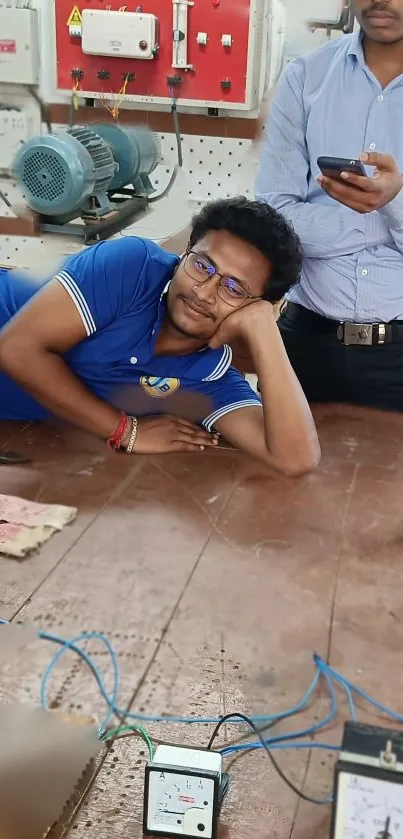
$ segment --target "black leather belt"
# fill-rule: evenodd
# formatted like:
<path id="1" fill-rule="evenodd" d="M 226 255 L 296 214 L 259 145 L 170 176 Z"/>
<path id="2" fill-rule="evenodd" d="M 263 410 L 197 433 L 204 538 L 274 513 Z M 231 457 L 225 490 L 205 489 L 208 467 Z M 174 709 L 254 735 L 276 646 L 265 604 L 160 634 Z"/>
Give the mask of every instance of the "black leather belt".
<path id="1" fill-rule="evenodd" d="M 281 313 L 290 324 L 301 330 L 319 334 L 330 333 L 335 333 L 339 341 L 346 346 L 381 346 L 392 343 L 403 343 L 403 321 L 394 320 L 388 323 L 365 323 L 343 322 L 332 320 L 317 314 L 295 303 L 289 302 L 282 308 Z"/>

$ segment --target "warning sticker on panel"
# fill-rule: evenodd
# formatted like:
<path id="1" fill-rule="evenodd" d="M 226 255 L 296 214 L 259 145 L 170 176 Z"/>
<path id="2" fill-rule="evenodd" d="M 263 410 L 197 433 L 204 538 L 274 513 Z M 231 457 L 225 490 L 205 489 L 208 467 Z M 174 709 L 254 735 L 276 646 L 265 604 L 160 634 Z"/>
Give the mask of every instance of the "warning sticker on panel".
<path id="1" fill-rule="evenodd" d="M 80 11 L 78 7 L 74 6 L 71 12 L 67 22 L 67 26 L 78 26 L 82 24 L 82 16 Z"/>
<path id="2" fill-rule="evenodd" d="M 16 52 L 16 42 L 15 40 L 7 39 L 0 39 L 0 53 L 15 54 Z"/>

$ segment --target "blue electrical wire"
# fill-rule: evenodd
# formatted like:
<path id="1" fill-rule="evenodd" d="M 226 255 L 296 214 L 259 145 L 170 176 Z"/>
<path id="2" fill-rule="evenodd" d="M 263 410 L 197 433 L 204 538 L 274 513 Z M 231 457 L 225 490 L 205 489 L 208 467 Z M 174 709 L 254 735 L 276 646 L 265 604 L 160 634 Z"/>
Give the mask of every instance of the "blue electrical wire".
<path id="1" fill-rule="evenodd" d="M 221 717 L 213 717 L 209 718 L 205 717 L 192 717 L 154 716 L 137 713 L 128 713 L 120 709 L 116 709 L 118 713 L 132 719 L 139 720 L 152 723 L 167 722 L 175 724 L 216 724 L 220 721 Z M 310 686 L 304 696 L 297 705 L 287 711 L 272 715 L 251 716 L 250 719 L 255 723 L 264 723 L 277 722 L 295 715 L 305 709 L 317 686 L 319 679 L 319 671 L 316 670 Z M 235 719 L 227 721 L 230 724 L 243 724 Z"/>
<path id="2" fill-rule="evenodd" d="M 271 749 L 279 750 L 296 749 L 322 749 L 328 751 L 340 752 L 340 746 L 313 741 L 309 741 L 300 743 L 283 743 L 266 740 L 266 745 Z M 233 753 L 252 750 L 263 749 L 263 746 L 259 743 L 245 743 L 226 747 L 220 750 L 220 754 L 223 756 L 227 756 Z"/>
<path id="3" fill-rule="evenodd" d="M 216 724 L 221 718 L 158 716 L 128 712 L 123 708 L 118 707 L 117 702 L 119 687 L 119 668 L 116 653 L 106 636 L 99 633 L 84 633 L 68 641 L 61 637 L 41 631 L 37 634 L 45 640 L 51 641 L 60 645 L 60 649 L 52 659 L 47 668 L 42 679 L 40 694 L 41 703 L 44 708 L 48 708 L 47 690 L 50 678 L 55 667 L 63 654 L 68 650 L 72 650 L 82 658 L 90 668 L 96 680 L 101 693 L 109 708 L 109 712 L 101 727 L 102 732 L 108 724 L 113 714 L 130 719 L 152 722 L 166 722 L 172 724 Z M 85 641 L 92 638 L 99 640 L 106 646 L 111 658 L 114 674 L 114 681 L 112 697 L 107 693 L 101 673 L 89 655 L 77 645 L 81 641 Z M 272 715 L 263 715 L 252 717 L 253 723 L 278 722 L 293 716 L 302 711 L 306 707 L 318 684 L 320 673 L 320 668 L 317 662 L 317 668 L 310 686 L 301 701 L 295 706 L 287 711 Z M 337 710 L 337 702 L 333 692 L 331 712 L 324 719 L 315 725 L 299 731 L 294 734 L 285 735 L 277 739 L 294 739 L 311 735 L 333 721 Z M 232 724 L 240 724 L 234 719 Z"/>
<path id="4" fill-rule="evenodd" d="M 319 656 L 315 655 L 314 658 L 315 662 L 322 668 L 326 670 L 333 678 L 349 688 L 349 690 L 355 693 L 378 710 L 382 712 L 386 715 L 400 723 L 403 723 L 403 715 L 393 711 L 383 704 L 379 702 L 340 674 L 322 660 Z"/>
<path id="5" fill-rule="evenodd" d="M 49 681 L 55 667 L 64 653 L 70 649 L 81 657 L 89 667 L 95 678 L 101 693 L 109 709 L 108 715 L 101 726 L 102 731 L 109 722 L 113 714 L 126 719 L 132 719 L 158 723 L 162 722 L 184 724 L 215 724 L 220 721 L 220 717 L 195 717 L 155 716 L 129 712 L 125 709 L 118 707 L 117 703 L 119 688 L 119 667 L 116 653 L 112 645 L 106 637 L 100 633 L 84 633 L 68 641 L 61 637 L 40 630 L 37 635 L 41 638 L 60 645 L 60 650 L 54 655 L 46 669 L 41 682 L 40 697 L 42 707 L 48 708 L 47 690 Z M 107 647 L 112 663 L 114 674 L 114 681 L 112 697 L 108 694 L 100 671 L 90 655 L 77 645 L 82 640 L 86 641 L 91 638 L 99 640 Z M 272 715 L 264 715 L 252 717 L 254 723 L 276 722 L 294 716 L 306 707 L 316 688 L 319 680 L 319 672 L 317 668 L 310 686 L 301 700 L 296 706 L 284 712 Z M 0 624 L 8 624 L 6 620 L 0 618 Z M 240 724 L 234 720 L 233 724 Z M 300 736 L 305 735 L 304 730 Z"/>
<path id="6" fill-rule="evenodd" d="M 76 653 L 89 667 L 95 678 L 101 693 L 109 707 L 111 704 L 111 699 L 107 691 L 100 671 L 86 651 L 76 645 L 78 641 L 85 640 L 92 638 L 99 640 L 106 646 L 111 658 L 114 676 L 114 680 L 112 696 L 112 702 L 116 702 L 118 697 L 120 680 L 118 660 L 115 652 L 107 637 L 99 633 L 83 633 L 75 638 L 67 641 L 63 638 L 56 635 L 40 630 L 37 632 L 39 638 L 59 644 L 61 648 L 55 655 L 46 669 L 41 682 L 40 693 L 40 699 L 42 707 L 46 710 L 48 709 L 47 690 L 47 684 L 54 668 L 63 653 L 69 649 Z M 102 734 L 109 723 L 115 712 L 111 708 L 100 729 L 100 734 Z M 0 618 L 0 625 L 8 624 L 9 622 Z"/>
<path id="7" fill-rule="evenodd" d="M 267 746 L 271 748 L 276 746 L 276 744 L 283 744 L 283 748 L 288 745 L 288 741 L 296 740 L 305 736 L 312 736 L 334 721 L 338 710 L 337 698 L 331 681 L 328 675 L 318 662 L 317 665 L 318 668 L 317 673 L 319 679 L 319 674 L 323 669 L 323 676 L 327 684 L 331 701 L 331 707 L 329 712 L 324 719 L 313 725 L 301 730 L 288 733 L 284 733 L 268 739 L 264 741 Z M 252 748 L 255 749 L 264 748 L 263 743 L 258 742 L 254 743 L 249 743 L 235 749 L 240 751 Z M 295 743 L 289 743 L 290 747 L 299 745 Z"/>
<path id="8" fill-rule="evenodd" d="M 203 717 L 198 718 L 194 717 L 155 716 L 129 712 L 125 709 L 118 707 L 117 702 L 119 670 L 116 653 L 112 646 L 105 636 L 95 633 L 84 634 L 68 642 L 57 636 L 50 636 L 46 633 L 39 633 L 41 637 L 62 645 L 60 649 L 52 659 L 47 668 L 43 677 L 40 692 L 42 705 L 47 709 L 47 690 L 49 679 L 61 656 L 69 649 L 79 654 L 89 665 L 95 677 L 101 693 L 109 708 L 108 720 L 102 724 L 103 729 L 114 713 L 119 717 L 156 723 L 163 722 L 174 724 L 215 724 L 220 721 L 220 717 L 211 718 Z M 79 640 L 91 637 L 97 638 L 106 644 L 112 660 L 115 676 L 114 690 L 111 698 L 108 694 L 101 675 L 97 667 L 88 655 L 76 645 Z M 319 678 L 319 673 L 317 669 L 311 684 L 303 698 L 295 707 L 279 714 L 258 716 L 252 718 L 255 723 L 276 722 L 295 715 L 304 709 L 315 691 Z"/>
<path id="9" fill-rule="evenodd" d="M 222 756 L 227 756 L 233 753 L 242 752 L 251 750 L 263 749 L 267 751 L 270 758 L 272 749 L 309 748 L 324 749 L 335 751 L 340 751 L 340 747 L 311 741 L 305 743 L 285 742 L 302 736 L 302 732 L 294 732 L 290 734 L 285 734 L 255 743 L 250 743 L 235 745 L 221 751 Z M 338 709 L 337 698 L 330 678 L 325 667 L 322 666 L 322 660 L 315 661 L 317 668 L 317 672 L 321 673 L 326 682 L 331 700 L 331 708 L 329 713 L 323 720 L 307 729 L 303 733 L 311 736 L 318 731 L 334 720 Z M 327 805 L 332 802 L 333 798 L 331 794 L 323 799 L 306 798 L 319 805 Z M 287 783 L 294 791 L 298 791 L 288 780 Z M 275 768 L 279 771 L 278 765 L 274 762 Z M 285 776 L 281 775 L 285 781 Z"/>
<path id="10" fill-rule="evenodd" d="M 337 674 L 336 671 L 332 671 L 331 675 L 332 675 L 336 682 L 340 684 L 344 690 L 346 694 L 349 706 L 350 714 L 351 718 L 354 722 L 358 720 L 358 715 L 355 704 L 353 696 L 350 687 L 343 677 Z M 323 660 L 318 658 L 317 666 L 319 666 L 324 670 L 325 670 L 329 673 L 331 672 L 329 667 Z"/>
<path id="11" fill-rule="evenodd" d="M 77 654 L 87 665 L 95 678 L 101 694 L 108 707 L 108 713 L 100 730 L 105 730 L 113 715 L 127 719 L 139 720 L 155 723 L 164 722 L 174 724 L 217 724 L 222 717 L 191 717 L 147 715 L 128 711 L 118 706 L 119 682 L 119 665 L 116 653 L 111 643 L 102 633 L 83 633 L 69 641 L 61 637 L 39 630 L 38 637 L 58 644 L 60 648 L 47 667 L 42 680 L 40 692 L 41 703 L 44 708 L 48 708 L 48 683 L 55 667 L 64 653 L 70 650 Z M 403 723 L 403 715 L 393 711 L 372 697 L 340 674 L 324 661 L 319 655 L 314 654 L 315 672 L 310 686 L 299 703 L 289 710 L 276 714 L 255 716 L 251 718 L 255 724 L 276 723 L 296 715 L 306 708 L 316 688 L 321 677 L 325 680 L 331 700 L 331 709 L 324 719 L 309 727 L 289 734 L 280 735 L 270 741 L 273 745 L 315 734 L 333 721 L 338 709 L 332 680 L 342 687 L 346 694 L 348 700 L 351 718 L 356 721 L 357 715 L 353 694 L 357 695 L 393 720 Z M 113 674 L 113 683 L 112 694 L 108 693 L 101 673 L 91 656 L 78 645 L 91 639 L 97 640 L 105 645 L 111 659 Z M 8 624 L 6 620 L 0 618 L 0 624 Z M 240 721 L 234 719 L 232 723 L 240 725 Z M 262 748 L 261 744 L 254 744 L 254 748 Z"/>
<path id="12" fill-rule="evenodd" d="M 220 753 L 224 757 L 228 756 L 234 753 L 240 753 L 251 750 L 264 749 L 270 759 L 272 764 L 284 782 L 300 797 L 305 800 L 318 805 L 326 805 L 332 802 L 333 798 L 331 794 L 322 799 L 315 799 L 304 793 L 296 787 L 284 774 L 274 757 L 273 750 L 300 749 L 324 749 L 337 752 L 341 749 L 337 746 L 319 742 L 289 743 L 275 743 L 269 740 L 263 741 L 253 744 L 234 745 L 223 748 Z"/>
<path id="13" fill-rule="evenodd" d="M 266 740 L 266 744 L 270 750 L 308 749 L 314 749 L 338 752 L 340 751 L 340 746 L 317 742 L 287 743 L 272 743 Z M 252 744 L 241 744 L 232 746 L 222 749 L 220 753 L 223 757 L 227 757 L 235 753 L 241 753 L 244 751 L 263 749 L 262 744 L 258 743 Z M 327 805 L 332 803 L 333 797 L 331 793 L 330 795 L 320 801 L 319 799 L 315 802 L 320 805 Z"/>
<path id="14" fill-rule="evenodd" d="M 61 645 L 61 647 L 49 664 L 46 669 L 41 682 L 40 693 L 40 698 L 42 706 L 46 711 L 48 709 L 47 688 L 49 679 L 52 674 L 53 670 L 63 654 L 70 649 L 77 653 L 85 662 L 90 668 L 96 680 L 101 693 L 106 702 L 109 707 L 108 713 L 100 728 L 100 732 L 102 735 L 115 713 L 113 708 L 116 704 L 118 699 L 120 678 L 118 661 L 115 651 L 106 636 L 96 632 L 82 633 L 69 641 L 55 635 L 41 631 L 38 634 L 41 639 L 47 640 Z M 91 640 L 91 639 L 99 641 L 105 645 L 112 661 L 113 673 L 113 685 L 112 698 L 108 694 L 100 672 L 90 656 L 81 648 L 76 645 L 80 642 Z"/>
<path id="15" fill-rule="evenodd" d="M 271 746 L 278 743 L 295 740 L 303 737 L 312 735 L 323 729 L 325 727 L 333 722 L 337 713 L 338 707 L 337 699 L 329 677 L 324 674 L 324 677 L 327 682 L 331 699 L 331 709 L 324 719 L 306 728 L 288 733 L 284 733 L 271 738 L 265 741 L 267 745 Z M 261 743 L 251 744 L 263 748 Z M 254 721 L 254 718 L 250 718 Z"/>
<path id="16" fill-rule="evenodd" d="M 42 639 L 58 644 L 60 648 L 50 661 L 42 678 L 40 690 L 40 698 L 43 708 L 48 709 L 48 685 L 54 669 L 64 653 L 70 650 L 77 654 L 88 666 L 94 677 L 108 709 L 108 713 L 99 730 L 100 736 L 104 733 L 113 716 L 121 718 L 145 721 L 153 723 L 206 724 L 218 724 L 222 717 L 201 717 L 157 716 L 131 712 L 119 707 L 118 700 L 120 676 L 118 659 L 115 650 L 106 636 L 97 632 L 82 633 L 70 640 L 41 630 L 37 634 Z M 334 721 L 338 710 L 338 704 L 333 682 L 343 689 L 347 697 L 351 719 L 356 721 L 358 717 L 354 698 L 355 694 L 395 721 L 403 724 L 403 715 L 393 711 L 375 699 L 339 673 L 315 653 L 313 657 L 315 670 L 311 684 L 300 702 L 289 710 L 276 714 L 255 716 L 250 718 L 254 724 L 274 724 L 296 715 L 306 708 L 314 693 L 321 678 L 325 681 L 331 702 L 329 713 L 321 720 L 307 728 L 288 733 L 284 733 L 260 742 L 239 744 L 221 748 L 222 757 L 246 751 L 253 751 L 267 747 L 267 751 L 291 749 L 322 749 L 336 752 L 340 751 L 340 746 L 314 741 L 293 742 L 304 737 L 312 737 Z M 96 640 L 105 645 L 111 661 L 113 674 L 113 685 L 112 692 L 108 693 L 102 674 L 92 658 L 79 644 L 90 640 Z M 235 716 L 226 722 L 241 725 L 243 720 Z M 330 795 L 326 799 L 314 801 L 319 804 L 327 804 L 333 799 Z M 0 624 L 8 624 L 6 620 L 0 618 Z"/>

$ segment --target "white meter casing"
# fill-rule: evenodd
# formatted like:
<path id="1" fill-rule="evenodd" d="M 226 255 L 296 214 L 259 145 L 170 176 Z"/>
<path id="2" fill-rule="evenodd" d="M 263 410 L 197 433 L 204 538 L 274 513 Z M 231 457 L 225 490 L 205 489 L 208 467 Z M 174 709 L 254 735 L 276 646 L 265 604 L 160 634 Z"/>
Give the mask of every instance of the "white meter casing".
<path id="1" fill-rule="evenodd" d="M 345 726 L 342 748 L 336 768 L 331 837 L 335 839 L 403 839 L 403 732 L 390 730 L 370 725 L 348 722 Z"/>
<path id="2" fill-rule="evenodd" d="M 228 776 L 222 773 L 222 757 L 219 753 L 203 749 L 160 745 L 156 750 L 153 761 L 147 763 L 145 779 L 143 830 L 146 835 L 175 837 L 179 836 L 185 839 L 194 839 L 199 836 L 205 839 L 217 839 L 219 813 L 228 782 Z"/>

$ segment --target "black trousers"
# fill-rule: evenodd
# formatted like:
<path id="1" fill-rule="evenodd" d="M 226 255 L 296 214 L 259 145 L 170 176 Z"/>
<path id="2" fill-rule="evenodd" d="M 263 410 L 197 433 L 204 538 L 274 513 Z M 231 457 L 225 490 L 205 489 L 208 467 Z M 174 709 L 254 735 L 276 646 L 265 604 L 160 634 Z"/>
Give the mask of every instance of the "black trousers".
<path id="1" fill-rule="evenodd" d="M 345 346 L 338 340 L 336 328 L 332 329 L 332 325 L 323 321 L 323 331 L 319 320 L 303 307 L 290 303 L 278 322 L 288 356 L 307 398 L 310 403 L 340 402 L 393 411 L 403 411 L 403 343 L 391 343 L 380 346 Z"/>

